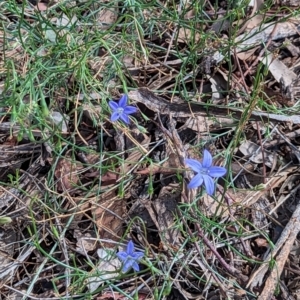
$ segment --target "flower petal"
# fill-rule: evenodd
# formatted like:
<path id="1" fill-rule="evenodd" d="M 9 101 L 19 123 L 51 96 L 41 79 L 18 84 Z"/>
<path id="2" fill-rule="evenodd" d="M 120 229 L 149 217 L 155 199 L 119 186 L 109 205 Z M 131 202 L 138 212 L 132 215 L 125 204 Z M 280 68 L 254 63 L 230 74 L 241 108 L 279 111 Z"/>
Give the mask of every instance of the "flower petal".
<path id="1" fill-rule="evenodd" d="M 127 104 L 128 96 L 125 94 L 123 94 L 119 101 L 119 106 L 120 106 L 124 108 L 125 108 Z"/>
<path id="2" fill-rule="evenodd" d="M 132 114 L 137 112 L 137 108 L 133 106 L 126 106 L 124 109 L 124 113 L 128 115 L 128 114 Z"/>
<path id="3" fill-rule="evenodd" d="M 217 166 L 213 166 L 208 169 L 208 175 L 210 175 L 212 177 L 217 177 L 215 178 L 221 177 L 225 175 L 227 171 L 226 168 Z"/>
<path id="4" fill-rule="evenodd" d="M 123 262 L 127 259 L 128 254 L 126 252 L 120 251 L 117 253 L 116 252 L 117 257 Z"/>
<path id="5" fill-rule="evenodd" d="M 199 161 L 192 159 L 185 159 L 184 161 L 187 166 L 191 168 L 194 172 L 199 173 L 203 169 L 202 165 Z"/>
<path id="6" fill-rule="evenodd" d="M 132 257 L 137 261 L 139 261 L 144 255 L 144 253 L 142 252 L 136 252 L 132 254 Z"/>
<path id="7" fill-rule="evenodd" d="M 133 262 L 132 264 L 132 268 L 137 272 L 140 271 L 140 268 L 137 262 Z"/>
<path id="8" fill-rule="evenodd" d="M 203 155 L 203 159 L 202 164 L 204 168 L 208 168 L 212 166 L 212 156 L 208 150 L 204 149 Z"/>
<path id="9" fill-rule="evenodd" d="M 132 264 L 135 262 L 131 259 L 127 259 L 129 260 L 126 260 L 123 266 L 122 271 L 124 273 L 128 272 L 132 266 Z"/>
<path id="10" fill-rule="evenodd" d="M 109 104 L 110 107 L 114 112 L 117 108 L 118 110 L 119 104 L 118 103 L 112 100 L 110 100 L 108 104 Z"/>
<path id="11" fill-rule="evenodd" d="M 203 182 L 203 176 L 202 174 L 198 174 L 194 176 L 190 182 L 187 187 L 190 189 L 191 189 L 201 186 Z"/>
<path id="12" fill-rule="evenodd" d="M 212 195 L 214 193 L 215 189 L 215 185 L 213 180 L 210 176 L 206 175 L 203 175 L 204 183 L 206 190 L 206 191 L 208 195 Z"/>
<path id="13" fill-rule="evenodd" d="M 120 116 L 121 119 L 124 123 L 129 124 L 130 122 L 128 115 L 124 113 L 123 112 Z"/>
<path id="14" fill-rule="evenodd" d="M 113 112 L 111 115 L 110 121 L 111 120 L 113 122 L 117 121 L 120 117 L 119 113 L 117 112 Z"/>
<path id="15" fill-rule="evenodd" d="M 131 256 L 134 254 L 134 244 L 131 239 L 128 243 L 127 248 L 127 254 Z"/>

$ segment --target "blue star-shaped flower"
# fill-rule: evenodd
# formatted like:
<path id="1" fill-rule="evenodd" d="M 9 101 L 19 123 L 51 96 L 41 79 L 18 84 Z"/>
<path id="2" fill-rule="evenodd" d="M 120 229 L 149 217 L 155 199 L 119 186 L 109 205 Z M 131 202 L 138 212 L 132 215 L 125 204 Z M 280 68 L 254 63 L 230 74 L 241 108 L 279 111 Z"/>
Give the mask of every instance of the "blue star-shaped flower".
<path id="1" fill-rule="evenodd" d="M 144 256 L 144 252 L 135 252 L 134 245 L 134 243 L 130 240 L 128 243 L 126 252 L 122 251 L 120 251 L 117 253 L 116 254 L 118 258 L 122 261 L 123 265 L 122 272 L 125 273 L 129 271 L 132 267 L 137 273 L 140 269 L 138 263 L 139 260 Z"/>
<path id="2" fill-rule="evenodd" d="M 221 177 L 225 175 L 227 171 L 226 168 L 222 167 L 214 166 L 212 164 L 212 157 L 208 150 L 204 150 L 203 159 L 202 163 L 196 160 L 192 159 L 185 159 L 185 164 L 189 167 L 196 173 L 197 173 L 192 179 L 188 185 L 188 188 L 193 189 L 191 188 L 196 188 L 200 186 L 204 183 L 208 196 L 213 194 L 215 189 L 215 185 L 213 180 L 212 177 L 217 177 L 215 178 Z"/>
<path id="3" fill-rule="evenodd" d="M 137 112 L 137 108 L 136 107 L 127 105 L 128 97 L 125 93 L 120 99 L 118 103 L 112 100 L 109 101 L 109 105 L 112 110 L 111 118 L 110 118 L 113 123 L 119 119 L 121 119 L 124 123 L 129 124 L 130 120 L 129 119 L 129 115 L 134 113 Z"/>

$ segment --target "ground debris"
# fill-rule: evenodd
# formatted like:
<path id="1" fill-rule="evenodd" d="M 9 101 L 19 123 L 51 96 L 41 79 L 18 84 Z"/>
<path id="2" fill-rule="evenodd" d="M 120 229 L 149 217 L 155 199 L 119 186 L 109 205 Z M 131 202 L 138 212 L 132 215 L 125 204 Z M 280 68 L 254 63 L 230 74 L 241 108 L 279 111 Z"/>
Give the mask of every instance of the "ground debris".
<path id="1" fill-rule="evenodd" d="M 289 0 L 213 1 L 104 1 L 89 0 L 67 1 L 11 1 L 1 1 L 0 58 L 0 208 L 0 223 L 1 299 L 140 299 L 144 300 L 201 299 L 299 299 L 299 209 L 300 117 L 299 113 L 300 35 L 298 1 Z M 138 249 L 139 261 L 129 249 Z"/>

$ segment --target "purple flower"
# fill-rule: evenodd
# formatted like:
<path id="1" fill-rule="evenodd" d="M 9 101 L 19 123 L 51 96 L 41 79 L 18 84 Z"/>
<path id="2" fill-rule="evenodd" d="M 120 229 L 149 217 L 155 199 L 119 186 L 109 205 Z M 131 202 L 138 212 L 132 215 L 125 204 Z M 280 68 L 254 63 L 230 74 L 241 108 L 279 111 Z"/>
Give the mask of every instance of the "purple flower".
<path id="1" fill-rule="evenodd" d="M 128 243 L 126 252 L 120 251 L 116 254 L 118 258 L 122 261 L 123 265 L 122 272 L 125 273 L 129 271 L 132 267 L 135 271 L 139 271 L 140 269 L 138 263 L 139 260 L 144 256 L 144 252 L 135 252 L 134 245 L 134 243 L 130 240 Z"/>
<path id="2" fill-rule="evenodd" d="M 133 106 L 131 106 L 127 105 L 128 97 L 125 93 L 120 99 L 118 103 L 112 100 L 109 101 L 109 105 L 112 110 L 111 118 L 110 118 L 113 123 L 119 119 L 121 119 L 124 123 L 129 124 L 130 120 L 128 115 L 135 113 L 138 110 Z"/>
<path id="3" fill-rule="evenodd" d="M 192 179 L 188 185 L 188 188 L 193 189 L 191 188 L 196 188 L 200 186 L 204 183 L 208 196 L 213 194 L 215 189 L 215 185 L 213 180 L 212 177 L 217 177 L 215 178 L 221 177 L 225 175 L 227 171 L 226 168 L 222 167 L 214 166 L 212 164 L 212 157 L 208 150 L 204 150 L 203 159 L 202 163 L 196 160 L 192 159 L 185 159 L 185 164 L 189 167 L 196 173 L 197 173 Z"/>

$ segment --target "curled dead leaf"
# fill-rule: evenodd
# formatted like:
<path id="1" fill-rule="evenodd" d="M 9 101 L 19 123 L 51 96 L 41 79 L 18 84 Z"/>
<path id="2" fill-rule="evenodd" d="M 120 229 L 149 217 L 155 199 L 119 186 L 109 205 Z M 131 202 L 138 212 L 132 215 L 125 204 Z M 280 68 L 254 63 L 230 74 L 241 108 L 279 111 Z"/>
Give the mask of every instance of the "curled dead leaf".
<path id="1" fill-rule="evenodd" d="M 256 237 L 255 242 L 258 248 L 259 247 L 269 247 L 269 244 L 266 239 L 262 238 L 257 238 Z"/>
<path id="2" fill-rule="evenodd" d="M 59 160 L 56 166 L 55 173 L 54 171 L 55 176 L 58 180 L 57 185 L 58 191 L 69 190 L 71 189 L 78 184 L 79 180 L 78 174 L 78 170 L 82 169 L 82 165 L 79 161 L 74 162 L 69 159 L 64 158 Z"/>

